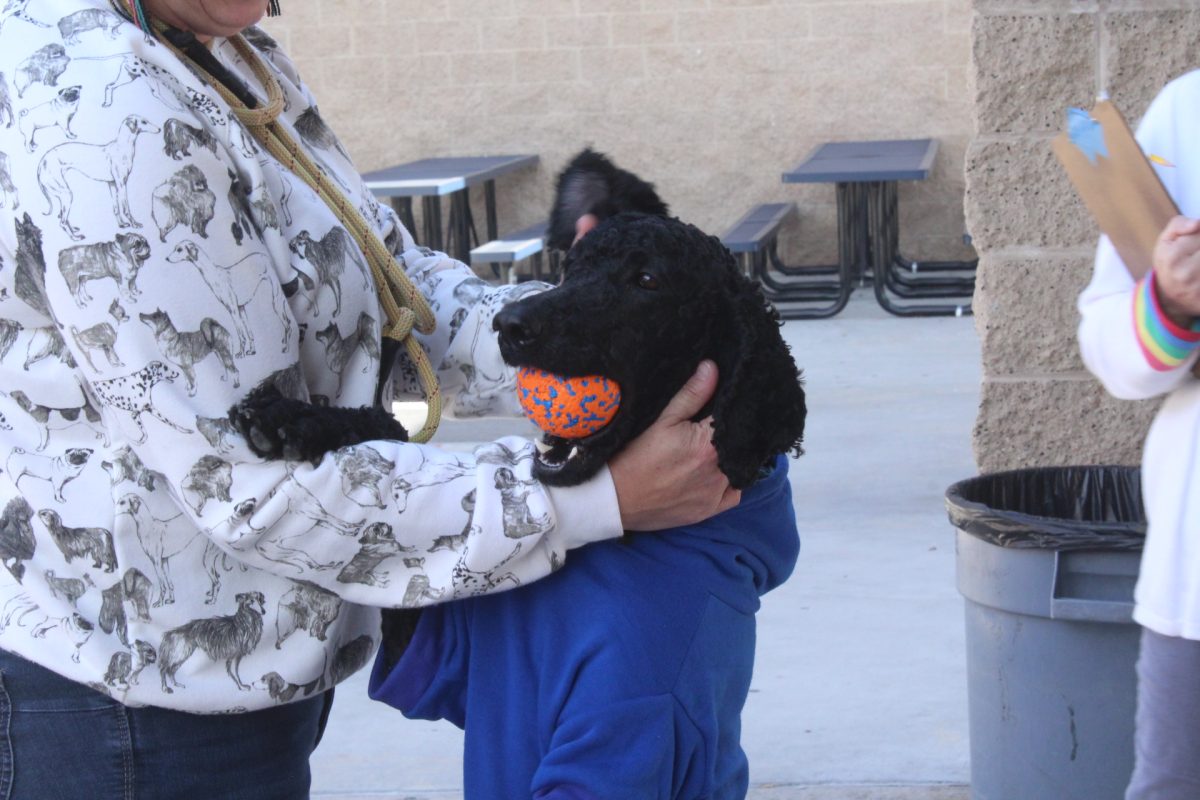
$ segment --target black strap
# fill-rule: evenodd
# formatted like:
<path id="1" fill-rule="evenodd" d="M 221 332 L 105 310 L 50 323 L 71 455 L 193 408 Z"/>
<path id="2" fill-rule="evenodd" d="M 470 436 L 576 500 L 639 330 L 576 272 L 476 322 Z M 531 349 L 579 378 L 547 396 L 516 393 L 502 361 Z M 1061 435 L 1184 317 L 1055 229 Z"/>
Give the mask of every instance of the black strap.
<path id="1" fill-rule="evenodd" d="M 259 101 L 243 81 L 218 60 L 204 44 L 200 42 L 192 32 L 167 27 L 162 30 L 162 35 L 189 58 L 228 88 L 248 108 L 253 109 L 259 107 Z"/>

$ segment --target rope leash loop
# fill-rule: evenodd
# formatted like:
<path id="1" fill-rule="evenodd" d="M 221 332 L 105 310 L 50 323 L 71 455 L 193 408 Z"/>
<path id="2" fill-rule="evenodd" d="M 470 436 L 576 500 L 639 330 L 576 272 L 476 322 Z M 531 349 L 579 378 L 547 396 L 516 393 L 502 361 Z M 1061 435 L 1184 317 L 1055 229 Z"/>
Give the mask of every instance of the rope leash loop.
<path id="1" fill-rule="evenodd" d="M 228 39 L 267 92 L 267 102 L 262 107 L 250 108 L 229 88 L 167 38 L 162 39 L 181 61 L 187 61 L 224 99 L 233 114 L 276 160 L 312 188 L 342 224 L 366 259 L 376 286 L 378 299 L 387 319 L 381 326 L 382 335 L 402 343 L 417 372 L 427 408 L 425 424 L 410 440 L 416 442 L 427 442 L 436 432 L 442 412 L 442 396 L 436 373 L 413 331 L 429 335 L 437 324 L 431 306 L 404 272 L 359 211 L 277 120 L 285 104 L 282 88 L 258 55 L 240 33 Z"/>

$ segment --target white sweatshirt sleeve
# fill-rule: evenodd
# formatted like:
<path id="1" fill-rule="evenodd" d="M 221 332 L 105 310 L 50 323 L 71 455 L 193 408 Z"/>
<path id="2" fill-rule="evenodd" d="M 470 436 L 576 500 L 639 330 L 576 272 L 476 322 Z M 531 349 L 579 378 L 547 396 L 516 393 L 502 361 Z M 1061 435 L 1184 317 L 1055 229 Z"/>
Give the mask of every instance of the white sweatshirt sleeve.
<path id="1" fill-rule="evenodd" d="M 1100 237 L 1092 280 L 1079 297 L 1078 307 L 1081 317 L 1078 334 L 1083 362 L 1113 396 L 1124 399 L 1143 399 L 1165 394 L 1192 379 L 1191 368 L 1196 363 L 1200 334 L 1177 327 L 1159 309 L 1152 275 L 1135 282 L 1107 237 Z M 1171 161 L 1155 166 L 1158 174 L 1183 213 L 1195 215 L 1200 209 L 1193 207 L 1191 183 L 1197 180 L 1196 158 L 1184 159 L 1189 149 L 1194 149 L 1194 136 L 1181 138 L 1181 132 L 1200 127 L 1197 111 L 1184 101 L 1188 96 L 1195 97 L 1200 86 L 1200 73 L 1193 73 L 1168 85 L 1150 106 L 1138 128 L 1137 139 L 1147 154 L 1171 153 Z"/>

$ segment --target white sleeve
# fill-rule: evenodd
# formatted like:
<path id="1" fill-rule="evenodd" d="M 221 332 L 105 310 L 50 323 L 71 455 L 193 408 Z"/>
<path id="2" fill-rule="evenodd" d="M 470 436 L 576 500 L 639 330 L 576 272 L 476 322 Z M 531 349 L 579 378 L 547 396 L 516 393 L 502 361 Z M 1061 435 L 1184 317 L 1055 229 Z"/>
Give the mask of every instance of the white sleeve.
<path id="1" fill-rule="evenodd" d="M 1153 288 L 1134 281 L 1107 236 L 1102 236 L 1097 247 L 1093 277 L 1077 301 L 1081 318 L 1078 335 L 1083 362 L 1113 396 L 1123 399 L 1143 399 L 1162 395 L 1191 380 L 1191 369 L 1196 361 L 1195 344 L 1188 341 L 1194 334 L 1177 329 L 1155 306 Z M 1170 154 L 1171 164 L 1157 168 L 1167 190 L 1178 202 L 1186 193 L 1185 181 L 1195 180 L 1194 161 L 1183 158 L 1189 149 L 1194 147 L 1195 133 L 1181 140 L 1181 126 L 1194 123 L 1192 113 L 1180 110 L 1187 97 L 1198 99 L 1192 88 L 1200 85 L 1195 79 L 1170 84 L 1154 100 L 1140 124 L 1136 137 L 1146 153 Z M 1155 358 L 1158 346 L 1170 345 L 1182 360 Z"/>

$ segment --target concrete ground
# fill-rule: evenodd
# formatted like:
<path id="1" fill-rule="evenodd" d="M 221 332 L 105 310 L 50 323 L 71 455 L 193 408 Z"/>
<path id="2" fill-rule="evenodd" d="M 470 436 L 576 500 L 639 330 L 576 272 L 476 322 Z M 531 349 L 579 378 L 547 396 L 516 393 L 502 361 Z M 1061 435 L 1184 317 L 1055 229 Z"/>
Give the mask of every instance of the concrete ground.
<path id="1" fill-rule="evenodd" d="M 954 584 L 954 537 L 943 507 L 943 492 L 950 483 L 976 474 L 969 441 L 979 399 L 980 355 L 972 318 L 896 318 L 881 311 L 867 292 L 858 291 L 845 311 L 831 320 L 787 322 L 783 332 L 805 373 L 809 411 L 805 455 L 792 466 L 791 475 L 803 550 L 791 581 L 763 599 L 754 683 L 744 712 L 744 745 L 750 757 L 752 800 L 967 800 L 969 782 L 963 606 Z M 448 800 L 461 797 L 460 760 L 461 734 L 449 725 L 412 722 L 365 697 L 366 671 L 341 685 L 325 738 L 313 758 L 313 797 L 329 800 Z M 480 421 L 447 424 L 437 438 L 449 442 L 481 441 L 526 426 Z"/>

